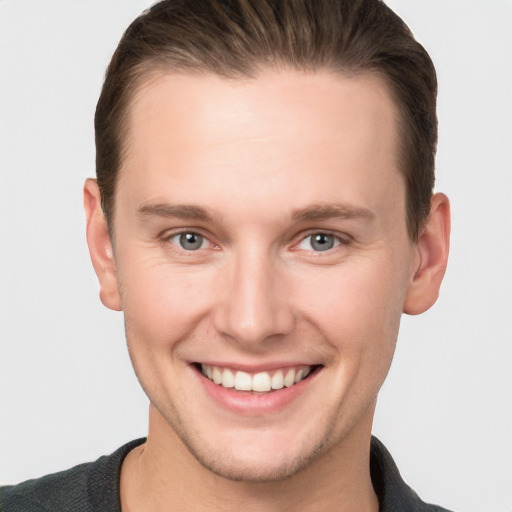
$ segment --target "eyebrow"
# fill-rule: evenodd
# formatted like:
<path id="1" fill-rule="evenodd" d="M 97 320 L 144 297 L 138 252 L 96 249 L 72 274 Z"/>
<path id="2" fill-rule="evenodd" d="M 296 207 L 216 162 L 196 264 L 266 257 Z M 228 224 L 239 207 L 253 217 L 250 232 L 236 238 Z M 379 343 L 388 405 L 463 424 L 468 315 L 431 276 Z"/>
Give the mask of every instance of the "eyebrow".
<path id="1" fill-rule="evenodd" d="M 336 218 L 344 219 L 363 218 L 371 219 L 375 216 L 370 210 L 347 205 L 335 204 L 320 204 L 294 210 L 291 217 L 295 221 L 318 221 Z M 138 215 L 143 218 L 145 217 L 178 218 L 186 220 L 197 220 L 208 222 L 213 220 L 214 215 L 204 208 L 196 205 L 176 205 L 164 203 L 158 203 L 141 206 L 138 210 Z"/>
<path id="2" fill-rule="evenodd" d="M 139 217 L 150 217 L 152 216 L 166 218 L 178 218 L 186 220 L 198 220 L 207 222 L 213 220 L 213 215 L 204 208 L 193 205 L 176 205 L 159 203 L 155 204 L 145 205 L 139 208 L 137 212 Z"/>
<path id="3" fill-rule="evenodd" d="M 364 219 L 372 219 L 375 215 L 369 210 L 364 208 L 354 207 L 349 205 L 335 204 L 321 204 L 295 210 L 292 215 L 292 218 L 297 221 L 317 221 L 326 220 L 334 218 L 347 219 L 363 218 Z"/>

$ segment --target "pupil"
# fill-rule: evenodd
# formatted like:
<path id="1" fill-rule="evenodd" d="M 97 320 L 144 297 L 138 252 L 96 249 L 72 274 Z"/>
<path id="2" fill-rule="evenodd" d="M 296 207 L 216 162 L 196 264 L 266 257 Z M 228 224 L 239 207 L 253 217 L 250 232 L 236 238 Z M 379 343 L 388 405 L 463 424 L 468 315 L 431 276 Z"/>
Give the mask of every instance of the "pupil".
<path id="1" fill-rule="evenodd" d="M 331 249 L 334 245 L 334 239 L 332 235 L 324 234 L 317 234 L 312 237 L 312 246 L 315 251 L 323 251 Z"/>
<path id="2" fill-rule="evenodd" d="M 200 248 L 203 242 L 203 237 L 197 234 L 193 233 L 183 233 L 180 237 L 180 243 L 183 248 L 189 250 L 196 250 Z"/>

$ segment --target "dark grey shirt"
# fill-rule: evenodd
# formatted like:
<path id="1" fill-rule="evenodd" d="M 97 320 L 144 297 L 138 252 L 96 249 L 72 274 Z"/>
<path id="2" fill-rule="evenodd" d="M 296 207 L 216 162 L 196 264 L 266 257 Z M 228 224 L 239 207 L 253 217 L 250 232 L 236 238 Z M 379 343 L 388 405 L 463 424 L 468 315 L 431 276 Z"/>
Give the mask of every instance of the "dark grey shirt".
<path id="1" fill-rule="evenodd" d="M 143 443 L 146 439 L 138 439 L 127 444 L 108 456 L 103 456 L 94 462 L 79 465 L 71 469 L 14 485 L 0 488 L 0 512 L 121 512 L 119 486 L 121 465 L 126 455 L 134 448 Z M 440 507 L 424 503 L 404 482 L 390 454 L 381 442 L 373 436 L 371 444 L 370 466 L 372 481 L 380 503 L 380 512 L 449 512 Z"/>

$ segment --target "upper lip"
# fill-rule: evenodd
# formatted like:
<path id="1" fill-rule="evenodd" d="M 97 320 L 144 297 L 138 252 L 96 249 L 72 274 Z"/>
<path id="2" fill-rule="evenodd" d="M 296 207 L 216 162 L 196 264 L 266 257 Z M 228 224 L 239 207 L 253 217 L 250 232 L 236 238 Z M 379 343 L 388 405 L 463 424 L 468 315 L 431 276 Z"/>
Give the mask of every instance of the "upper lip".
<path id="1" fill-rule="evenodd" d="M 194 364 L 198 365 L 205 364 L 203 365 L 213 366 L 221 368 L 228 368 L 237 371 L 242 371 L 248 373 L 255 373 L 303 366 L 308 366 L 312 367 L 317 366 L 321 366 L 317 363 L 311 363 L 297 360 L 292 362 L 288 361 L 272 361 L 267 363 L 251 364 L 243 364 L 236 362 L 232 362 L 213 360 L 204 360 L 200 361 L 195 361 Z"/>

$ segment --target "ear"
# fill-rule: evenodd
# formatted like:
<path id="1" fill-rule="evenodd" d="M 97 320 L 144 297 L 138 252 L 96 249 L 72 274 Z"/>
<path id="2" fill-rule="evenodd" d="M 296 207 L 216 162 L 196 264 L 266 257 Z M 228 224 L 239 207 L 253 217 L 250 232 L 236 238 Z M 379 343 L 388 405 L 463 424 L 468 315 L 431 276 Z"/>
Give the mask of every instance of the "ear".
<path id="1" fill-rule="evenodd" d="M 113 310 L 119 311 L 122 309 L 120 296 L 117 283 L 117 276 L 114 258 L 114 253 L 105 218 L 102 209 L 100 192 L 96 180 L 92 179 L 87 179 L 84 186 L 84 207 L 86 215 L 86 233 L 88 246 L 93 266 L 99 280 L 100 288 L 100 299 L 105 306 Z"/>
<path id="2" fill-rule="evenodd" d="M 409 314 L 414 315 L 422 313 L 430 308 L 437 300 L 441 284 L 446 268 L 449 250 L 450 232 L 450 207 L 448 198 L 444 194 L 438 193 L 432 197 L 430 214 L 416 244 L 416 248 L 418 256 L 416 269 L 408 288 L 405 298 L 403 312 Z"/>

